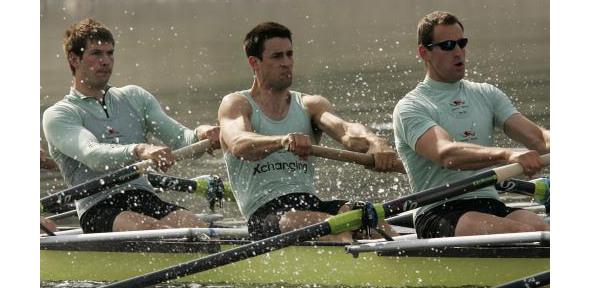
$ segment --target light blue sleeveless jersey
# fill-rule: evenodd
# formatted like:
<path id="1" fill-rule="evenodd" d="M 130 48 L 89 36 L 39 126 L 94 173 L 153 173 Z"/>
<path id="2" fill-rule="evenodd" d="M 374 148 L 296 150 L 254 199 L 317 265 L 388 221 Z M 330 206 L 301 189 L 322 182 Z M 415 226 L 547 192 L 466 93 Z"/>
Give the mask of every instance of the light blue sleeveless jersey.
<path id="1" fill-rule="evenodd" d="M 294 193 L 309 193 L 317 196 L 314 186 L 314 172 L 313 157 L 308 157 L 307 161 L 300 160 L 295 154 L 284 150 L 279 150 L 258 161 L 239 160 L 232 153 L 225 151 L 224 156 L 232 189 L 241 212 L 247 219 L 259 208 L 270 201 L 284 195 Z M 280 120 L 274 120 L 266 117 L 253 99 L 249 90 L 237 92 L 246 97 L 252 108 L 251 120 L 253 132 L 264 135 L 285 135 L 291 133 L 298 132 L 308 135 L 313 138 L 312 121 L 309 114 L 305 109 L 302 102 L 302 93 L 290 91 L 291 95 L 289 110 L 286 116 Z"/>

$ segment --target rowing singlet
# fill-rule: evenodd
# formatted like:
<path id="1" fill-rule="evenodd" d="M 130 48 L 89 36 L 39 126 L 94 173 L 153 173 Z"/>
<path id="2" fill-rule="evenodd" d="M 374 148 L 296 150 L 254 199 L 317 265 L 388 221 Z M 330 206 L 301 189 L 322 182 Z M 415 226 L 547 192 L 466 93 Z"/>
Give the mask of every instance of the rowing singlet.
<path id="1" fill-rule="evenodd" d="M 300 160 L 298 156 L 285 150 L 279 150 L 258 161 L 240 160 L 226 150 L 224 156 L 233 193 L 242 214 L 248 219 L 255 211 L 266 203 L 280 196 L 293 193 L 309 193 L 317 196 L 314 186 L 314 172 L 313 157 L 308 157 L 307 161 Z M 291 97 L 289 109 L 287 116 L 280 120 L 274 120 L 266 117 L 252 98 L 250 90 L 237 92 L 246 97 L 252 108 L 251 120 L 253 132 L 264 135 L 284 135 L 297 132 L 312 136 L 312 122 L 309 114 L 303 106 L 301 92 L 290 91 Z"/>

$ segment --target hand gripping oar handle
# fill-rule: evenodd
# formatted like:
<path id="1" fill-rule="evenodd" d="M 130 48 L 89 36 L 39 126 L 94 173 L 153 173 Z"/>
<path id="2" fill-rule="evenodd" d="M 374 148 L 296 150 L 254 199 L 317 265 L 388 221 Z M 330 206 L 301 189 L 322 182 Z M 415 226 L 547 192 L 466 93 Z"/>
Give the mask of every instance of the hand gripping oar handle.
<path id="1" fill-rule="evenodd" d="M 130 181 L 137 178 L 143 173 L 153 164 L 152 160 L 143 160 L 143 161 L 124 167 L 106 175 L 96 178 L 42 198 L 41 201 L 41 210 L 62 205 L 71 201 L 81 199 L 123 183 Z M 176 159 L 179 160 L 194 156 L 201 156 L 211 145 L 210 140 L 206 139 L 179 149 L 172 152 Z"/>
<path id="2" fill-rule="evenodd" d="M 357 164 L 365 166 L 371 168 L 375 166 L 375 161 L 374 156 L 370 154 L 338 149 L 320 146 L 312 145 L 311 150 L 311 155 L 314 156 L 328 159 Z M 395 161 L 399 162 L 395 170 L 399 172 L 405 171 L 402 164 L 400 160 L 396 158 Z"/>
<path id="3" fill-rule="evenodd" d="M 325 221 L 295 230 L 207 256 L 202 258 L 182 263 L 157 271 L 102 286 L 110 288 L 144 287 L 180 277 L 208 270 L 286 247 L 304 241 L 330 234 L 336 234 L 357 229 L 361 226 L 362 210 L 352 210 L 347 212 L 330 217 Z M 416 208 L 423 205 L 429 204 L 495 184 L 499 178 L 498 173 L 503 175 L 499 177 L 514 177 L 522 174 L 522 168 L 513 168 L 512 164 L 505 170 L 504 166 L 478 173 L 468 178 L 462 180 L 432 188 L 406 196 L 381 204 L 374 205 L 380 219 L 388 218 L 396 214 Z M 549 164 L 549 154 L 542 156 L 544 163 Z"/>
<path id="4" fill-rule="evenodd" d="M 198 157 L 202 155 L 211 145 L 210 140 L 207 139 L 200 141 L 191 145 L 175 150 L 172 153 L 176 160 L 181 160 L 194 157 Z M 143 173 L 150 167 L 154 164 L 152 160 L 144 160 L 135 164 L 140 173 Z"/>
<path id="5" fill-rule="evenodd" d="M 498 179 L 498 183 L 506 180 L 512 177 L 514 177 L 523 174 L 524 171 L 522 166 L 521 165 L 517 163 L 507 165 L 503 166 L 493 169 L 494 170 L 496 174 Z M 544 166 L 548 165 L 550 162 L 550 154 L 548 153 L 540 156 L 542 162 Z"/>

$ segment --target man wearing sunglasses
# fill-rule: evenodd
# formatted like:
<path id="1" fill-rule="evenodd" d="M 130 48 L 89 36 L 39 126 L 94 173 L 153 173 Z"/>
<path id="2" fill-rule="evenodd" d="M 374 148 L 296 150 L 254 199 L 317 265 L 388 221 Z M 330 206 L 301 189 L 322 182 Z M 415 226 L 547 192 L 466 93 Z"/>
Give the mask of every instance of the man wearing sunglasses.
<path id="1" fill-rule="evenodd" d="M 549 131 L 535 124 L 518 112 L 504 93 L 492 85 L 464 80 L 467 39 L 464 35 L 464 27 L 457 17 L 449 13 L 437 11 L 425 16 L 418 24 L 418 53 L 426 67 L 426 78 L 399 101 L 394 110 L 393 117 L 395 144 L 409 177 L 411 188 L 415 192 L 463 179 L 491 166 L 512 163 L 522 163 L 526 175 L 530 177 L 542 169 L 540 155 L 549 152 L 550 144 Z M 550 227 L 537 215 L 526 210 L 509 208 L 499 200 L 498 192 L 491 186 L 476 191 L 420 208 L 413 217 L 417 233 L 420 238 L 444 237 L 546 230 Z M 492 147 L 494 128 L 502 129 L 507 136 L 527 147 L 529 151 L 516 151 L 505 148 Z"/>

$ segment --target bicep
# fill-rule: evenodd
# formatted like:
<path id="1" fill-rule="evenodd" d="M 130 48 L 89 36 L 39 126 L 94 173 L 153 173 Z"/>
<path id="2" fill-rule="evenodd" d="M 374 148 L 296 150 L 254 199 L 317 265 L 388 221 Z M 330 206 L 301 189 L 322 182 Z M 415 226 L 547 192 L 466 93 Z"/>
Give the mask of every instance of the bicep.
<path id="1" fill-rule="evenodd" d="M 231 148 L 232 139 L 235 139 L 244 133 L 252 132 L 252 127 L 250 119 L 250 115 L 247 101 L 241 101 L 241 99 L 235 98 L 238 96 L 234 96 L 223 100 L 218 111 L 218 118 L 220 125 L 220 129 L 222 145 L 224 145 Z"/>
<path id="2" fill-rule="evenodd" d="M 306 96 L 304 99 L 304 104 L 311 117 L 314 124 L 322 131 L 326 133 L 331 137 L 339 141 L 346 135 L 347 127 L 351 124 L 333 113 L 331 107 L 331 103 L 325 98 L 318 95 L 313 96 Z"/>
<path id="3" fill-rule="evenodd" d="M 420 155 L 432 161 L 437 162 L 441 159 L 442 152 L 443 152 L 445 147 L 453 142 L 453 140 L 449 134 L 441 126 L 435 125 L 427 129 L 422 135 L 418 136 L 415 146 L 415 151 Z"/>
<path id="4" fill-rule="evenodd" d="M 397 145 L 403 144 L 408 146 L 418 154 L 432 161 L 438 161 L 442 152 L 443 147 L 447 144 L 453 141 L 452 137 L 448 134 L 446 130 L 438 124 L 428 109 L 414 102 L 403 101 L 399 103 L 394 110 L 393 120 L 395 133 L 396 137 Z"/>
<path id="5" fill-rule="evenodd" d="M 62 153 L 67 156 L 74 159 L 83 160 L 88 153 L 88 149 L 99 143 L 96 137 L 88 130 L 82 126 L 81 122 L 73 117 L 66 117 L 58 112 L 50 115 L 45 115 L 43 123 L 45 136 L 50 143 Z"/>
<path id="6" fill-rule="evenodd" d="M 526 146 L 527 148 L 544 152 L 545 149 L 541 148 L 548 146 L 544 144 L 546 143 L 545 134 L 548 133 L 545 129 L 539 126 L 521 114 L 519 113 L 513 115 L 506 120 L 504 124 L 504 131 L 508 137 Z"/>

